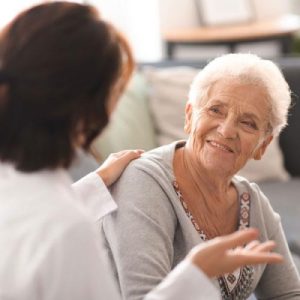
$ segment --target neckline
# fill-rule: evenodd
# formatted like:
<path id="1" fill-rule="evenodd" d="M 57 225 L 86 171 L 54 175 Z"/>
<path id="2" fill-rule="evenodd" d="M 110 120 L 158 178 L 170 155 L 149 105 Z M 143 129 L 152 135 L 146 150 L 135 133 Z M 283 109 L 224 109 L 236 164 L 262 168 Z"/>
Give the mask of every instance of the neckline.
<path id="1" fill-rule="evenodd" d="M 226 298 L 234 296 L 239 292 L 239 287 L 242 283 L 246 289 L 244 289 L 244 293 L 247 294 L 247 289 L 249 289 L 252 283 L 252 279 L 254 270 L 252 266 L 245 266 L 239 268 L 233 272 L 222 276 L 218 277 L 218 282 L 221 290 L 222 298 Z M 232 179 L 233 183 L 237 189 L 239 202 L 239 210 L 238 223 L 237 230 L 241 230 L 250 226 L 250 193 L 247 191 L 242 191 L 238 188 L 237 179 Z M 198 233 L 202 242 L 208 241 L 207 236 L 205 233 L 194 219 L 185 202 L 180 192 L 178 184 L 174 179 L 173 186 L 175 191 L 187 216 L 190 220 L 193 226 Z"/>
<path id="2" fill-rule="evenodd" d="M 236 230 L 241 230 L 249 227 L 250 225 L 250 195 L 249 193 L 244 191 L 240 191 L 240 190 L 237 185 L 236 182 L 232 182 L 237 190 L 239 203 L 238 218 L 237 226 Z M 207 235 L 204 230 L 202 230 L 200 225 L 198 224 L 193 215 L 190 211 L 187 204 L 184 199 L 179 188 L 179 186 L 175 178 L 173 182 L 173 187 L 188 218 L 189 218 L 193 225 L 195 229 L 199 234 L 202 241 L 206 241 L 208 240 Z"/>

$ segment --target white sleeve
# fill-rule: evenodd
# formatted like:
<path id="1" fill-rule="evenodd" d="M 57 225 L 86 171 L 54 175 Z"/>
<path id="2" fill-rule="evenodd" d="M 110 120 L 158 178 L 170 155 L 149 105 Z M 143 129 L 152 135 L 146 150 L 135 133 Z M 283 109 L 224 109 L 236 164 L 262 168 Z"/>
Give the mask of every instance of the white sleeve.
<path id="1" fill-rule="evenodd" d="M 99 175 L 95 172 L 91 172 L 76 182 L 72 185 L 73 189 L 80 200 L 90 213 L 94 221 L 98 221 L 102 219 L 106 215 L 110 213 L 115 210 L 117 206 L 106 186 Z"/>
<path id="2" fill-rule="evenodd" d="M 186 261 L 183 261 L 154 289 L 146 295 L 145 300 L 196 300 L 208 300 L 206 299 L 215 300 L 220 300 L 221 296 L 219 292 L 216 288 L 204 273 L 199 269 L 197 267 Z"/>
<path id="3" fill-rule="evenodd" d="M 80 223 L 67 231 L 64 235 L 57 239 L 47 253 L 43 261 L 39 279 L 37 281 L 39 292 L 39 299 L 48 300 L 64 300 L 68 299 L 77 300 L 87 299 L 92 300 L 121 300 L 111 272 L 105 259 L 104 253 L 101 245 L 96 242 L 95 233 L 92 229 L 90 223 Z"/>

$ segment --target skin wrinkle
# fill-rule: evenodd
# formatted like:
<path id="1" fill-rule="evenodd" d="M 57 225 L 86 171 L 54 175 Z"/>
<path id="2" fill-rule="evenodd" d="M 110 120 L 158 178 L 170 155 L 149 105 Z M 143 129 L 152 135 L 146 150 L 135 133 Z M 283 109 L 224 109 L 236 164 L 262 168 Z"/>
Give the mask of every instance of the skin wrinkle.
<path id="1" fill-rule="evenodd" d="M 265 140 L 267 135 L 265 131 L 268 122 L 266 120 L 270 117 L 267 112 L 267 105 L 261 105 L 261 101 L 257 101 L 257 97 L 264 100 L 264 92 L 259 95 L 254 94 L 249 96 L 251 99 L 244 98 L 244 94 L 248 95 L 252 91 L 261 91 L 258 87 L 250 85 L 240 85 L 238 82 L 230 85 L 225 82 L 216 85 L 217 89 L 212 89 L 205 104 L 203 102 L 203 107 L 200 107 L 200 114 L 194 115 L 193 112 L 193 107 L 191 107 L 192 113 L 192 134 L 191 138 L 198 146 L 193 145 L 195 154 L 202 150 L 196 147 L 202 147 L 203 142 L 199 144 L 199 139 L 204 138 L 201 132 L 198 138 L 199 124 L 203 127 L 203 123 L 211 122 L 212 117 L 210 115 L 209 108 L 220 102 L 228 106 L 228 112 L 222 112 L 223 116 L 213 116 L 219 124 L 208 125 L 218 128 L 209 133 L 209 138 L 214 139 L 218 141 L 222 140 L 223 144 L 227 145 L 238 153 L 247 150 L 249 153 L 243 158 L 243 162 L 238 162 L 239 164 L 227 175 L 230 181 L 232 176 L 244 166 L 248 159 L 253 157 L 255 153 Z M 257 130 L 249 130 L 242 127 L 241 121 L 244 113 L 256 115 L 259 121 Z M 239 97 L 235 96 L 237 88 L 240 88 Z M 241 142 L 241 137 L 245 138 L 243 144 Z M 244 144 L 244 149 L 240 149 L 239 147 Z M 253 105 L 253 101 L 259 102 Z M 224 87 L 226 91 L 226 86 L 228 91 L 224 92 Z M 251 145 L 252 149 L 248 149 Z M 262 102 L 267 103 L 266 100 Z"/>
<path id="2" fill-rule="evenodd" d="M 267 131 L 270 116 L 269 111 L 269 103 L 266 91 L 259 85 L 247 84 L 236 81 L 219 81 L 211 88 L 205 101 L 200 101 L 200 107 L 195 109 L 191 104 L 187 104 L 185 130 L 190 136 L 185 146 L 177 150 L 175 154 L 174 167 L 176 178 L 184 198 L 194 217 L 200 226 L 210 238 L 232 232 L 237 229 L 239 204 L 238 193 L 231 180 L 234 175 L 244 166 L 249 159 L 260 159 L 272 137 Z M 210 110 L 216 106 L 221 110 L 220 114 Z M 249 120 L 255 123 L 256 128 L 249 127 Z M 211 140 L 226 147 L 212 145 Z"/>
<path id="3" fill-rule="evenodd" d="M 267 120 L 269 120 L 266 126 L 266 134 L 270 134 L 273 132 L 273 128 L 271 124 L 274 123 L 274 116 L 272 104 L 273 102 L 270 95 L 271 95 L 266 83 L 261 81 L 263 80 L 258 77 L 251 77 L 245 74 L 238 77 L 236 76 L 228 76 L 227 78 L 223 78 L 221 81 L 229 85 L 233 82 L 243 85 L 251 85 L 255 88 L 260 88 L 265 91 L 265 96 L 267 100 L 268 107 L 267 112 L 268 110 L 268 115 Z M 210 94 L 215 85 L 221 80 L 211 81 L 207 87 L 207 85 L 202 87 L 202 92 L 198 95 L 200 96 L 199 100 L 192 105 L 199 110 L 201 110 L 201 106 L 206 104 Z"/>

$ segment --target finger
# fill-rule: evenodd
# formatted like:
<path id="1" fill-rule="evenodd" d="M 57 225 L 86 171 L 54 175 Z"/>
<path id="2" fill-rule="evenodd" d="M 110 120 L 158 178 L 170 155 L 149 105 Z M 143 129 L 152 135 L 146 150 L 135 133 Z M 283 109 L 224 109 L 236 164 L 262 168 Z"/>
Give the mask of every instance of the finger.
<path id="1" fill-rule="evenodd" d="M 257 240 L 253 240 L 244 247 L 245 250 L 251 250 L 258 246 L 259 244 L 260 246 L 260 242 Z"/>
<path id="2" fill-rule="evenodd" d="M 240 265 L 251 265 L 264 264 L 275 263 L 279 263 L 283 262 L 283 258 L 280 254 L 274 253 L 255 253 L 257 252 L 249 254 L 250 253 L 244 254 L 242 253 L 238 255 L 234 255 L 236 256 L 235 258 L 236 262 Z"/>
<path id="3" fill-rule="evenodd" d="M 254 250 L 256 252 L 269 252 L 275 248 L 276 244 L 274 241 L 266 241 L 266 242 L 259 244 L 252 248 L 254 249 L 251 250 Z"/>
<path id="4" fill-rule="evenodd" d="M 137 150 L 133 150 L 140 154 L 146 153 L 145 152 L 145 150 L 141 149 L 135 149 Z"/>
<path id="5" fill-rule="evenodd" d="M 145 151 L 141 149 L 136 149 L 134 150 L 123 150 L 117 153 L 120 157 L 121 156 L 132 154 L 135 154 L 140 155 L 144 153 Z"/>
<path id="6" fill-rule="evenodd" d="M 231 250 L 234 252 L 240 252 L 244 250 L 245 249 L 241 246 L 239 246 Z"/>
<path id="7" fill-rule="evenodd" d="M 236 232 L 226 236 L 220 237 L 219 239 L 223 245 L 224 249 L 230 249 L 247 244 L 253 240 L 257 239 L 258 235 L 259 234 L 257 229 L 250 228 L 252 229 L 247 229 L 239 231 Z"/>
<path id="8" fill-rule="evenodd" d="M 127 150 L 127 151 L 122 153 L 122 155 L 118 158 L 120 159 L 126 163 L 126 162 L 130 162 L 132 160 L 140 157 L 141 156 L 141 152 L 140 151 L 132 150 Z"/>
<path id="9" fill-rule="evenodd" d="M 144 150 L 138 149 L 136 150 L 122 150 L 118 152 L 114 153 L 112 153 L 108 156 L 116 159 L 123 158 L 125 156 L 127 158 L 134 157 L 131 159 L 135 158 L 140 157 L 141 154 L 144 153 Z"/>
<path id="10" fill-rule="evenodd" d="M 130 151 L 134 151 L 132 150 L 121 150 L 121 151 L 109 154 L 112 156 L 118 158 L 122 156 Z"/>

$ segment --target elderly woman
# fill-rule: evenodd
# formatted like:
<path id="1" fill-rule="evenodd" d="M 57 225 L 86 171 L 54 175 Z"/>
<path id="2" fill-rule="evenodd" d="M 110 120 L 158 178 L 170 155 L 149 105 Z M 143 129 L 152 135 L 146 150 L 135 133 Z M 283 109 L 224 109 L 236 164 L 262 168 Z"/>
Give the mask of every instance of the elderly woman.
<path id="1" fill-rule="evenodd" d="M 193 81 L 185 111 L 185 130 L 189 135 L 187 141 L 178 141 L 151 151 L 136 161 L 132 162 L 112 189 L 113 196 L 119 204 L 119 210 L 104 220 L 103 229 L 123 297 L 127 299 L 139 299 L 161 281 L 185 256 L 194 245 L 250 226 L 259 228 L 260 232 L 259 241 L 273 239 L 277 244 L 276 250 L 284 256 L 285 263 L 274 265 L 244 266 L 226 275 L 212 280 L 219 289 L 223 299 L 246 299 L 254 291 L 259 299 L 300 299 L 300 285 L 299 276 L 292 260 L 278 214 L 274 212 L 267 198 L 255 183 L 250 183 L 247 179 L 234 175 L 251 159 L 260 160 L 273 137 L 278 135 L 287 122 L 288 109 L 291 101 L 289 88 L 280 71 L 273 62 L 248 54 L 228 54 L 215 59 L 204 68 Z M 255 247 L 256 242 L 252 242 L 246 248 Z"/>

